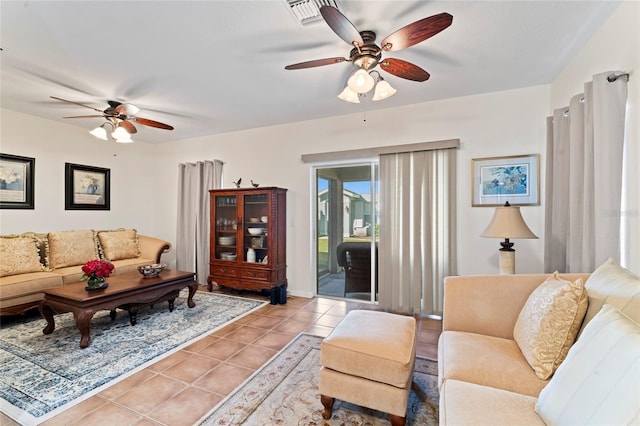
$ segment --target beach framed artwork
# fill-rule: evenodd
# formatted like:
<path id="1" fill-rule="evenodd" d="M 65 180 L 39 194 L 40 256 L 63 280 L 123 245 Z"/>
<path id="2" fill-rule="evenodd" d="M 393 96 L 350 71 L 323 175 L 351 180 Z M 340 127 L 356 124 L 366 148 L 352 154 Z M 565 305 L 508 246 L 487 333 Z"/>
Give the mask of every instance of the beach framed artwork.
<path id="1" fill-rule="evenodd" d="M 110 169 L 96 167 L 69 163 L 65 163 L 65 210 L 110 210 Z"/>
<path id="2" fill-rule="evenodd" d="M 34 209 L 34 182 L 35 162 L 34 158 L 20 156 L 2 153 L 0 156 L 0 209 Z"/>
<path id="3" fill-rule="evenodd" d="M 518 206 L 535 205 L 540 205 L 540 167 L 540 154 L 480 158 L 472 159 L 472 206 L 502 206 L 508 201 L 510 205 Z"/>

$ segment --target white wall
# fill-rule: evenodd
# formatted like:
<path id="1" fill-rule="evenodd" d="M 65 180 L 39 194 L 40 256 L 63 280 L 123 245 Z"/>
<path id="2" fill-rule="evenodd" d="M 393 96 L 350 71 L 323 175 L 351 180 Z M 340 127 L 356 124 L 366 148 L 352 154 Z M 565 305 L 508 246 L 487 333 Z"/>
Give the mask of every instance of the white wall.
<path id="1" fill-rule="evenodd" d="M 88 130 L 7 110 L 1 110 L 0 152 L 35 158 L 35 193 L 33 210 L 0 210 L 0 234 L 6 234 L 33 231 L 40 232 L 77 229 L 110 229 L 118 227 L 137 228 L 141 234 L 156 234 L 154 207 L 147 202 L 151 196 L 159 196 L 153 192 L 154 174 L 146 171 L 150 145 L 142 143 L 120 144 L 98 140 L 88 134 Z M 111 211 L 66 211 L 64 198 L 65 162 L 111 169 Z"/>
<path id="2" fill-rule="evenodd" d="M 288 188 L 287 207 L 287 255 L 289 288 L 294 294 L 311 295 L 313 290 L 310 244 L 310 166 L 299 161 L 302 154 L 459 138 L 462 146 L 458 153 L 458 200 L 459 274 L 497 273 L 499 240 L 478 237 L 492 218 L 493 208 L 471 207 L 471 158 L 522 154 L 543 153 L 545 142 L 545 121 L 549 108 L 548 85 L 522 89 L 420 104 L 401 108 L 367 112 L 365 121 L 362 113 L 326 119 L 295 123 L 188 140 L 159 146 L 156 152 L 157 167 L 167 172 L 156 177 L 156 183 L 170 193 L 176 192 L 177 163 L 208 159 L 219 159 L 225 162 L 224 170 L 226 187 L 233 187 L 232 182 L 241 177 L 248 184 L 250 178 L 264 186 L 279 186 Z M 520 240 L 516 242 L 517 258 L 517 272 L 536 272 L 542 270 L 542 240 Z M 175 229 L 176 218 L 174 200 L 170 198 L 155 206 L 157 211 L 165 210 L 159 218 L 159 230 Z M 534 233 L 543 236 L 544 210 L 542 206 L 522 207 L 523 215 Z"/>
<path id="3" fill-rule="evenodd" d="M 627 148 L 624 167 L 626 176 L 625 186 L 628 204 L 623 206 L 622 217 L 629 227 L 625 236 L 627 246 L 620 261 L 623 265 L 640 274 L 640 167 L 640 94 L 640 1 L 625 1 L 615 10 L 613 14 L 576 57 L 551 84 L 551 105 L 552 109 L 565 107 L 572 96 L 583 92 L 584 83 L 591 80 L 593 75 L 612 70 L 617 70 L 631 73 L 628 85 L 627 120 Z"/>

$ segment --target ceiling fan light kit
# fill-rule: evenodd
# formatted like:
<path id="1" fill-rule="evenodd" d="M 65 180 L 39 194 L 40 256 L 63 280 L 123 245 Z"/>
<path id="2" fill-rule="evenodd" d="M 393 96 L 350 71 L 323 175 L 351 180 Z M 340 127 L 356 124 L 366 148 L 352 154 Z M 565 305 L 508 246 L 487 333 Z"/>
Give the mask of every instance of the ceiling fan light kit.
<path id="1" fill-rule="evenodd" d="M 373 101 L 385 99 L 396 93 L 395 89 L 381 77 L 379 72 L 373 68 L 379 65 L 381 69 L 391 74 L 404 79 L 420 82 L 426 81 L 431 76 L 428 72 L 413 64 L 403 60 L 391 58 L 382 59 L 382 52 L 397 51 L 417 44 L 439 33 L 451 25 L 453 16 L 445 12 L 416 21 L 396 31 L 382 40 L 381 47 L 375 43 L 376 35 L 374 31 L 358 31 L 354 25 L 337 9 L 329 5 L 323 5 L 320 9 L 320 13 L 327 24 L 340 38 L 353 47 L 348 58 L 336 57 L 302 62 L 286 66 L 285 70 L 296 70 L 328 65 L 343 62 L 351 62 L 356 71 L 349 77 L 346 88 L 337 97 L 348 102 L 359 103 L 359 96 L 363 96 L 375 87 Z M 374 72 L 378 74 L 377 80 L 370 74 Z"/>

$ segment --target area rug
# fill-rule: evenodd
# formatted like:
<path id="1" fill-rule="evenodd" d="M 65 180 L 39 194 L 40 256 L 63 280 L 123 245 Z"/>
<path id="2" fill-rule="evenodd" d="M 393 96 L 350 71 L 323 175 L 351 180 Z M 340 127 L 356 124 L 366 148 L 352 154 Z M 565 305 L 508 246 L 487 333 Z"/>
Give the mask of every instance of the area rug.
<path id="1" fill-rule="evenodd" d="M 137 325 L 131 327 L 127 311 L 118 311 L 115 320 L 111 320 L 108 311 L 101 311 L 95 314 L 91 322 L 91 345 L 84 349 L 79 348 L 80 335 L 71 313 L 55 315 L 55 331 L 47 336 L 42 333 L 47 321 L 36 316 L 5 324 L 0 331 L 0 410 L 20 423 L 26 425 L 37 424 L 76 404 L 168 355 L 173 353 L 206 335 L 266 304 L 266 302 L 225 295 L 197 292 L 194 298 L 196 305 L 193 309 L 186 306 L 187 289 L 175 301 L 174 312 L 169 312 L 167 301 L 138 310 Z"/>
<path id="2" fill-rule="evenodd" d="M 389 420 L 385 413 L 336 400 L 331 420 L 323 420 L 322 415 L 322 406 L 318 389 L 318 378 L 321 337 L 302 333 L 225 399 L 199 420 L 198 426 L 220 426 L 243 425 L 254 426 L 277 425 L 315 425 L 388 426 Z M 438 424 L 437 362 L 417 356 L 407 414 L 407 424 L 433 426 Z"/>

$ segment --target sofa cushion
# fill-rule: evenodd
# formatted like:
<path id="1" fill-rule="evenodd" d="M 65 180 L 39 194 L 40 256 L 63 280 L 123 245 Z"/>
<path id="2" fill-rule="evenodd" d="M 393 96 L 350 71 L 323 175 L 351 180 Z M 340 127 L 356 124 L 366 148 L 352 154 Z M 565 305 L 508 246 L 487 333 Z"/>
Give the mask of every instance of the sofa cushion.
<path id="1" fill-rule="evenodd" d="M 39 272 L 44 270 L 43 266 L 40 262 L 40 255 L 37 244 L 37 239 L 33 236 L 4 236 L 0 237 L 0 277 L 35 272 Z"/>
<path id="2" fill-rule="evenodd" d="M 534 370 L 537 376 L 544 380 L 549 378 L 564 359 L 569 349 L 574 342 L 587 309 L 588 300 L 582 279 L 578 279 L 572 282 L 562 279 L 557 271 L 532 292 L 521 311 L 514 328 L 514 338 L 527 361 Z"/>
<path id="3" fill-rule="evenodd" d="M 440 424 L 480 426 L 511 425 L 544 426 L 542 419 L 535 413 L 534 408 L 536 401 L 535 397 L 481 385 L 453 380 L 446 380 L 440 390 L 439 409 Z"/>
<path id="4" fill-rule="evenodd" d="M 92 230 L 82 230 L 80 231 L 68 231 L 52 232 L 48 235 L 50 255 L 50 268 L 53 269 L 70 266 L 83 265 L 90 260 L 98 258 L 98 253 Z"/>
<path id="5" fill-rule="evenodd" d="M 514 340 L 459 331 L 444 331 L 440 337 L 438 347 L 438 365 L 440 386 L 446 380 L 453 379 L 493 387 L 536 397 L 548 381 L 540 379 L 530 367 Z"/>
<path id="6" fill-rule="evenodd" d="M 607 424 L 636 424 L 640 418 L 640 325 L 630 319 L 613 306 L 605 305 L 595 317 L 591 320 L 578 340 L 568 353 L 567 357 L 547 386 L 541 393 L 535 409 L 547 425 L 560 424 L 600 425 Z"/>
<path id="7" fill-rule="evenodd" d="M 116 260 L 136 258 L 140 256 L 140 249 L 136 229 L 130 229 L 128 230 L 122 229 L 110 231 L 98 231 L 97 235 L 103 254 L 103 258 L 114 261 Z"/>
<path id="8" fill-rule="evenodd" d="M 589 322 L 600 310 L 604 304 L 609 304 L 618 308 L 626 315 L 636 322 L 640 323 L 640 277 L 617 264 L 614 259 L 610 258 L 595 270 L 586 282 L 585 287 L 587 290 L 589 301 L 589 306 L 582 325 L 580 334 Z"/>
<path id="9" fill-rule="evenodd" d="M 4 307 L 7 304 L 3 303 L 8 300 L 12 300 L 27 295 L 37 294 L 48 289 L 58 287 L 62 285 L 62 281 L 59 275 L 52 272 L 34 272 L 8 276 L 0 278 L 0 301 Z M 41 295 L 34 300 L 42 299 Z"/>

